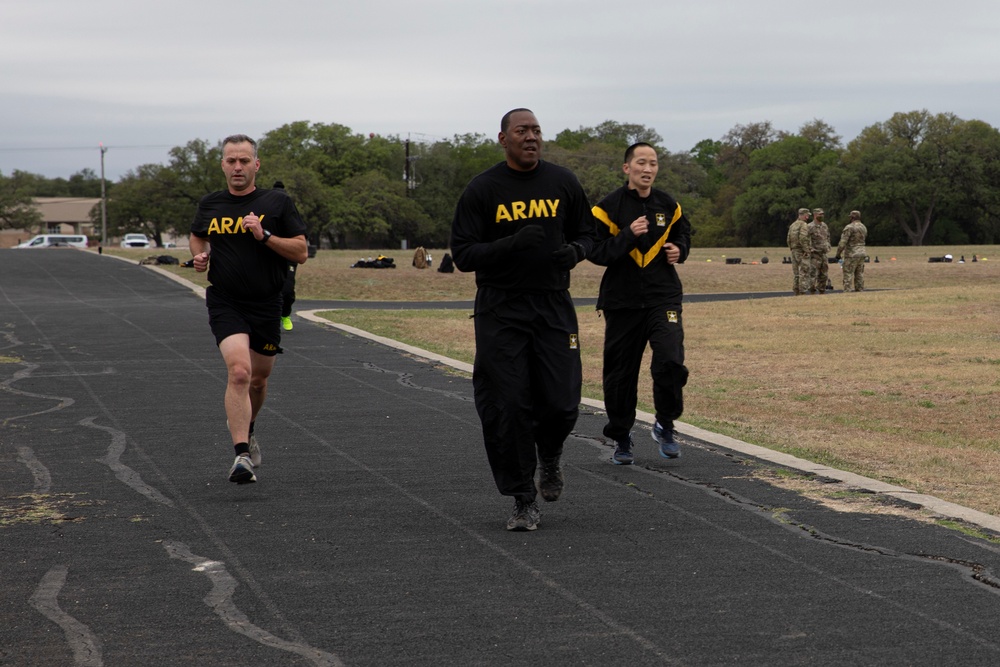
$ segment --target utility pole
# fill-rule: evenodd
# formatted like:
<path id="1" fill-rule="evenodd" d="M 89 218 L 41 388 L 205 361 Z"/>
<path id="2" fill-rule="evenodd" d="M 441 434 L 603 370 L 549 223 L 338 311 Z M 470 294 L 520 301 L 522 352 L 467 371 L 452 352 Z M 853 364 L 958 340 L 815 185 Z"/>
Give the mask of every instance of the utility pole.
<path id="1" fill-rule="evenodd" d="M 415 189 L 417 184 L 415 173 L 412 163 L 418 159 L 418 156 L 411 156 L 410 153 L 411 144 L 409 135 L 405 141 L 405 161 L 403 178 L 406 183 L 407 191 L 407 195 L 411 196 L 411 191 Z"/>
<path id="2" fill-rule="evenodd" d="M 102 239 L 101 243 L 102 247 L 107 245 L 106 204 L 106 194 L 105 175 L 104 158 L 107 148 L 100 142 L 101 166 L 101 201 Z"/>
<path id="3" fill-rule="evenodd" d="M 413 189 L 410 163 L 410 142 L 409 136 L 405 142 L 405 156 L 404 179 L 407 185 L 407 195 Z"/>

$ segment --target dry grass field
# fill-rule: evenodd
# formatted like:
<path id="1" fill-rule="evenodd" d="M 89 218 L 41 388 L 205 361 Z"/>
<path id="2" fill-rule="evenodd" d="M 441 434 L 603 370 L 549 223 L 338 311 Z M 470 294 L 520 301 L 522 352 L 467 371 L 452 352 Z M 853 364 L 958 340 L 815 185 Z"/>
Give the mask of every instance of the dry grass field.
<path id="1" fill-rule="evenodd" d="M 866 266 L 866 293 L 790 296 L 791 268 L 781 263 L 787 249 L 695 249 L 680 270 L 687 293 L 788 291 L 787 297 L 686 304 L 684 312 L 687 364 L 692 374 L 686 389 L 684 422 L 753 443 L 899 485 L 1000 516 L 1000 434 L 1000 302 L 996 290 L 1000 273 L 1000 246 L 868 248 L 873 260 Z M 397 301 L 472 300 L 475 290 L 473 275 L 412 268 L 412 251 L 322 251 L 301 268 L 297 284 L 298 298 Z M 473 331 L 468 312 L 441 310 L 379 311 L 344 310 L 329 313 L 328 318 L 468 362 L 474 357 Z M 584 360 L 584 395 L 599 399 L 604 320 L 591 308 L 579 311 Z M 573 271 L 574 296 L 596 296 L 602 269 L 586 262 Z M 399 269 L 349 269 L 356 259 L 381 252 L 394 257 Z M 652 412 L 650 383 L 646 377 L 640 386 L 640 408 Z M 839 266 L 829 266 L 835 290 L 842 286 Z M 174 272 L 204 284 L 204 277 L 179 267 Z M 930 263 L 927 258 L 952 253 L 953 263 Z M 113 251 L 139 259 L 150 251 Z M 741 257 L 742 265 L 725 264 L 726 257 Z M 445 250 L 432 250 L 437 265 Z"/>

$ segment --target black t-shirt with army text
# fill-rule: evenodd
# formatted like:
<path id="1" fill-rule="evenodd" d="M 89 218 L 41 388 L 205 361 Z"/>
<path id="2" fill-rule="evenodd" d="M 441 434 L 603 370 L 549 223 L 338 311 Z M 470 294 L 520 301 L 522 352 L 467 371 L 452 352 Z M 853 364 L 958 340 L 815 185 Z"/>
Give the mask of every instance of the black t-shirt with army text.
<path id="1" fill-rule="evenodd" d="M 584 191 L 576 177 L 568 169 L 540 160 L 536 169 L 525 172 L 512 169 L 502 161 L 477 176 L 469 184 L 458 202 L 452 227 L 451 248 L 456 266 L 463 271 L 476 271 L 476 285 L 518 292 L 542 292 L 569 289 L 570 271 L 557 269 L 550 254 L 564 243 L 575 242 L 588 254 L 596 241 L 596 224 Z M 528 224 L 540 225 L 545 232 L 545 241 L 540 245 L 512 254 L 505 250 L 499 253 L 494 242 L 512 235 Z"/>
<path id="2" fill-rule="evenodd" d="M 259 217 L 263 228 L 278 237 L 288 238 L 307 234 L 306 226 L 289 195 L 282 189 L 256 189 L 247 195 L 237 196 L 225 190 L 212 193 L 202 198 L 191 227 L 191 234 L 209 241 L 211 248 L 208 278 L 213 288 L 233 298 L 244 300 L 268 299 L 280 294 L 288 269 L 288 261 L 259 241 L 242 226 L 243 218 L 252 212 Z"/>

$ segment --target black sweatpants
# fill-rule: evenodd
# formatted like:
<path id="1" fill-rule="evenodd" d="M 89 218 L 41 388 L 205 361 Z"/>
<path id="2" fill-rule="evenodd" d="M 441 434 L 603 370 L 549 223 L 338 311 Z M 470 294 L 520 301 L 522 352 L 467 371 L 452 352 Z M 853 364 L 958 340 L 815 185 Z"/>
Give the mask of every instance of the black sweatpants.
<path id="1" fill-rule="evenodd" d="M 673 423 L 683 412 L 683 389 L 688 379 L 688 371 L 684 364 L 684 338 L 681 308 L 678 304 L 644 309 L 624 309 L 604 310 L 605 332 L 603 371 L 604 400 L 609 422 L 604 429 L 604 435 L 616 441 L 625 439 L 634 425 L 636 413 L 638 377 L 647 341 L 652 349 L 651 375 L 653 383 L 653 396 L 657 422 L 666 428 L 672 428 Z"/>
<path id="2" fill-rule="evenodd" d="M 476 353 L 473 377 L 475 402 L 482 424 L 485 448 L 497 488 L 501 494 L 533 501 L 536 494 L 534 477 L 538 460 L 550 460 L 561 456 L 564 442 L 576 423 L 581 395 L 582 372 L 576 312 L 568 292 L 506 295 L 489 287 L 478 290 L 475 320 Z"/>

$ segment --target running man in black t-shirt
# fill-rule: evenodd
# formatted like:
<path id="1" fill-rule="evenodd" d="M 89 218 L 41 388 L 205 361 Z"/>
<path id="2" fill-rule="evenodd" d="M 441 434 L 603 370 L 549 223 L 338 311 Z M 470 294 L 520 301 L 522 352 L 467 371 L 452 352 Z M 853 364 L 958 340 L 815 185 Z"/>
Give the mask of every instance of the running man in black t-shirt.
<path id="1" fill-rule="evenodd" d="M 539 123 L 530 109 L 516 109 L 503 116 L 499 138 L 507 159 L 477 176 L 469 184 L 457 205 L 450 242 L 455 264 L 460 270 L 476 272 L 474 398 L 481 421 L 486 453 L 500 494 L 515 497 L 514 511 L 507 523 L 507 530 L 535 530 L 540 520 L 534 476 L 540 466 L 537 489 L 546 501 L 557 501 L 564 484 L 560 463 L 563 446 L 577 419 L 581 393 L 582 373 L 576 312 L 569 292 L 570 270 L 589 253 L 596 240 L 596 223 L 581 184 L 568 169 L 540 160 L 542 141 Z"/>
<path id="2" fill-rule="evenodd" d="M 210 286 L 205 292 L 210 326 L 228 369 L 225 408 L 236 457 L 228 479 L 238 484 L 256 482 L 254 468 L 261 463 L 260 448 L 253 434 L 254 423 L 266 397 L 267 385 L 280 345 L 281 292 L 290 261 L 304 264 L 308 256 L 305 225 L 289 196 L 281 189 L 264 190 L 256 188 L 255 179 L 260 166 L 255 141 L 242 134 L 229 136 L 223 142 L 222 167 L 229 189 L 207 195 L 201 200 L 191 229 L 190 246 L 196 271 L 203 272 L 207 269 Z"/>

